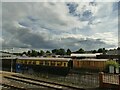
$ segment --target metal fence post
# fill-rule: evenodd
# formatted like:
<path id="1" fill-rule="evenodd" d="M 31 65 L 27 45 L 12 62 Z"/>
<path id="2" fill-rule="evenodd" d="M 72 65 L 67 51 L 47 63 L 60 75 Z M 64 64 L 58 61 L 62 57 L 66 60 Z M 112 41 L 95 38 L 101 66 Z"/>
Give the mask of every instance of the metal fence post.
<path id="1" fill-rule="evenodd" d="M 103 86 L 103 77 L 104 73 L 102 72 L 100 72 L 99 75 L 99 87 L 102 88 Z"/>
<path id="2" fill-rule="evenodd" d="M 120 73 L 119 75 L 119 88 L 118 86 L 119 90 L 120 90 Z"/>

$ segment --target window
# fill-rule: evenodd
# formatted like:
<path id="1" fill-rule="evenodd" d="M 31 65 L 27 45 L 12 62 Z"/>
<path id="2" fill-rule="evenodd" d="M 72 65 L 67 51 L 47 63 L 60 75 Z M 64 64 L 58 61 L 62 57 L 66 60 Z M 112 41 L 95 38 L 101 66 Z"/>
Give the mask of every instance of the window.
<path id="1" fill-rule="evenodd" d="M 21 60 L 18 60 L 15 62 L 20 63 L 21 63 Z"/>
<path id="2" fill-rule="evenodd" d="M 41 62 L 38 64 L 43 65 L 43 61 L 39 61 Z"/>
<path id="3" fill-rule="evenodd" d="M 36 61 L 36 64 L 39 65 L 39 61 Z"/>
<path id="4" fill-rule="evenodd" d="M 57 62 L 57 66 L 61 66 L 62 64 L 62 62 Z"/>
<path id="5" fill-rule="evenodd" d="M 27 61 L 25 59 L 24 64 L 27 64 Z"/>
<path id="6" fill-rule="evenodd" d="M 51 63 L 51 66 L 55 66 L 55 62 L 53 60 Z"/>
<path id="7" fill-rule="evenodd" d="M 67 62 L 63 62 L 62 66 L 65 67 L 67 67 Z"/>
<path id="8" fill-rule="evenodd" d="M 33 61 L 33 64 L 36 64 L 36 61 Z"/>
<path id="9" fill-rule="evenodd" d="M 49 66 L 49 61 L 45 61 L 45 65 L 48 66 Z"/>
<path id="10" fill-rule="evenodd" d="M 31 64 L 31 61 L 28 61 L 28 64 Z"/>
<path id="11" fill-rule="evenodd" d="M 67 67 L 67 63 L 64 63 L 64 67 Z"/>

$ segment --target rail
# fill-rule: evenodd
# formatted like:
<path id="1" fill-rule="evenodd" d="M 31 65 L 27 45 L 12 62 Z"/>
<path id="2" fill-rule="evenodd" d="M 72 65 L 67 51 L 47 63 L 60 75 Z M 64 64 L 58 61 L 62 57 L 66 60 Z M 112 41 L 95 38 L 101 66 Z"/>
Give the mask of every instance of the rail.
<path id="1" fill-rule="evenodd" d="M 0 83 L 0 84 L 2 87 L 6 87 L 8 90 L 8 88 L 12 90 L 28 90 L 23 87 L 21 87 L 9 84 L 4 83 Z"/>
<path id="2" fill-rule="evenodd" d="M 86 90 L 82 88 L 76 87 L 75 86 L 69 86 L 64 84 L 60 84 L 60 83 L 54 83 L 54 82 L 50 82 L 50 81 L 37 80 L 29 77 L 31 77 L 19 76 L 19 75 L 12 75 L 13 77 L 22 78 L 22 79 L 27 79 L 32 81 L 35 81 L 35 82 L 42 82 L 42 83 L 47 83 L 47 84 L 50 84 L 54 86 L 63 87 L 61 89 L 67 89 L 68 90 L 68 89 L 72 89 L 73 90 L 74 89 L 74 90 Z M 55 88 L 58 89 L 58 88 Z M 60 88 L 59 89 L 60 89 Z"/>
<path id="3" fill-rule="evenodd" d="M 62 87 L 48 84 L 48 83 L 37 82 L 25 79 L 21 78 L 17 78 L 9 76 L 4 76 L 4 78 L 10 79 L 21 82 L 34 85 L 41 86 L 54 89 L 58 90 L 62 90 Z"/>

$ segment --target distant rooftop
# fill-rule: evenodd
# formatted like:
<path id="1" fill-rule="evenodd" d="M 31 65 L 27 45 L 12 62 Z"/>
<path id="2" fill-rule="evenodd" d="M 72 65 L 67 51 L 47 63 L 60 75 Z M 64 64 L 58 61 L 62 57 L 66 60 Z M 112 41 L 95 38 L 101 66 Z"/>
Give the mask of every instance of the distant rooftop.
<path id="1" fill-rule="evenodd" d="M 92 54 L 93 53 L 89 53 L 85 54 L 71 54 L 71 57 L 96 57 L 96 55 L 100 55 L 102 53 L 98 53 Z"/>
<path id="2" fill-rule="evenodd" d="M 115 50 L 109 50 L 107 53 L 107 55 L 120 55 L 120 50 L 113 49 Z"/>
<path id="3" fill-rule="evenodd" d="M 14 57 L 17 56 L 10 53 L 8 53 L 0 52 L 0 57 Z"/>

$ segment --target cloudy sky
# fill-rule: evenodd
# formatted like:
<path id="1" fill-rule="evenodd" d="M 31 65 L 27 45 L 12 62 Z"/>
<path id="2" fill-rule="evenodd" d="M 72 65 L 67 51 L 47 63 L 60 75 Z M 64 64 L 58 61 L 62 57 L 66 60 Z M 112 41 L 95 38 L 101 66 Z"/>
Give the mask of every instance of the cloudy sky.
<path id="1" fill-rule="evenodd" d="M 0 43 L 2 43 L 3 48 L 20 48 L 41 49 L 48 49 L 50 50 L 56 48 L 62 48 L 67 49 L 69 48 L 74 51 L 75 50 L 79 50 L 77 49 L 82 48 L 86 50 L 91 50 L 101 48 L 116 48 L 118 45 L 118 3 L 116 2 L 64 2 L 31 2 L 27 3 L 23 2 L 3 2 L 2 5 L 2 35 L 0 35 Z"/>

